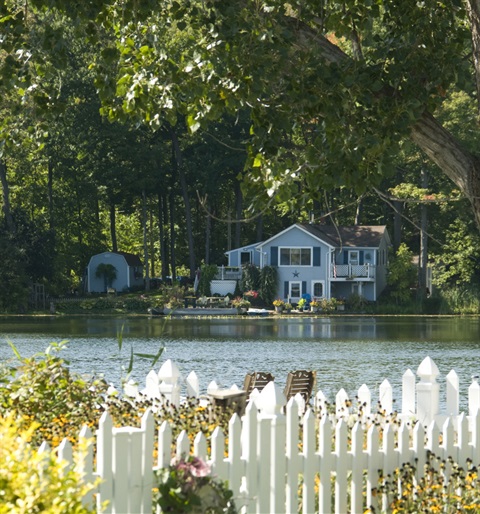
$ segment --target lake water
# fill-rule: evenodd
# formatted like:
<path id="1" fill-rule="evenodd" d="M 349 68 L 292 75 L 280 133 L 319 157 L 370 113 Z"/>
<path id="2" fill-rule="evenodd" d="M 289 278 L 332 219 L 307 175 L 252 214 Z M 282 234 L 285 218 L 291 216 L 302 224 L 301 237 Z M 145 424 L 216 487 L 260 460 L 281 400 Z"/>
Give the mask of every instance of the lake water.
<path id="1" fill-rule="evenodd" d="M 287 317 L 185 318 L 137 317 L 127 318 L 46 316 L 42 317 L 0 317 L 0 360 L 5 361 L 14 355 L 7 341 L 13 342 L 23 357 L 44 351 L 51 342 L 70 341 L 61 355 L 70 361 L 71 369 L 83 374 L 103 374 L 108 381 L 119 387 L 130 357 L 130 352 L 155 354 L 161 346 L 166 348 L 155 370 L 169 357 L 177 364 L 185 378 L 191 370 L 196 370 L 203 392 L 212 379 L 221 386 L 242 385 L 245 374 L 253 370 L 270 371 L 279 385 L 284 386 L 287 373 L 296 369 L 312 369 L 317 371 L 317 386 L 332 400 L 339 389 L 344 388 L 352 397 L 364 382 L 374 393 L 386 377 L 394 387 L 397 401 L 402 397 L 400 387 L 403 374 L 409 367 L 414 373 L 425 356 L 430 356 L 439 367 L 443 398 L 445 376 L 452 368 L 458 373 L 462 390 L 462 407 L 466 406 L 466 392 L 473 375 L 480 375 L 480 322 L 479 318 L 433 317 Z M 136 357 L 132 377 L 143 385 L 151 362 Z M 119 353 L 118 333 L 123 333 L 123 347 Z"/>

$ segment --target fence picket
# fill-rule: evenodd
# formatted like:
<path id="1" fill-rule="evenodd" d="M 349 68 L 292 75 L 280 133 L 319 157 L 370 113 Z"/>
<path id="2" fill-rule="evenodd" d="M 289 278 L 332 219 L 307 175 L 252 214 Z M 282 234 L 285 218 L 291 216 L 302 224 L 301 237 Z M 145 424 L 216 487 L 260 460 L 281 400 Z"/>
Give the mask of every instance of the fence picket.
<path id="1" fill-rule="evenodd" d="M 228 480 L 228 468 L 227 464 L 224 459 L 225 445 L 225 437 L 223 432 L 220 427 L 216 427 L 212 435 L 211 440 L 211 463 L 213 474 L 218 476 L 221 480 Z"/>
<path id="2" fill-rule="evenodd" d="M 258 411 L 254 402 L 250 402 L 247 406 L 245 415 L 243 419 L 242 430 L 242 458 L 245 462 L 245 473 L 244 488 L 242 498 L 237 500 L 237 506 L 242 505 L 242 512 L 252 512 L 256 497 L 258 484 L 257 477 L 257 425 Z"/>
<path id="3" fill-rule="evenodd" d="M 367 464 L 366 489 L 367 508 L 372 508 L 375 512 L 378 506 L 376 491 L 379 477 L 378 472 L 380 468 L 379 438 L 379 434 L 376 426 L 374 425 L 369 428 L 367 435 L 367 447 L 366 451 L 367 457 Z"/>
<path id="4" fill-rule="evenodd" d="M 319 425 L 318 437 L 319 453 L 320 462 L 319 467 L 320 480 L 319 487 L 319 514 L 327 514 L 331 512 L 332 498 L 331 483 L 330 478 L 333 467 L 332 446 L 332 432 L 333 434 L 332 424 L 329 418 L 326 415 L 321 418 Z"/>
<path id="5" fill-rule="evenodd" d="M 271 497 L 270 504 L 271 512 L 278 514 L 285 513 L 286 496 L 285 491 L 286 457 L 285 453 L 286 427 L 286 417 L 281 412 L 273 418 L 271 428 L 272 459 L 271 460 L 271 475 L 272 477 L 270 493 Z"/>
<path id="6" fill-rule="evenodd" d="M 153 470 L 153 460 L 154 458 L 152 448 L 154 448 L 155 430 L 155 423 L 153 413 L 149 408 L 142 417 L 141 422 L 141 428 L 143 436 L 142 441 L 142 450 L 141 473 L 142 477 L 141 492 L 141 505 L 140 514 L 151 514 L 152 510 L 152 499 L 153 477 L 152 468 Z"/>
<path id="7" fill-rule="evenodd" d="M 298 450 L 299 431 L 298 414 L 298 404 L 291 398 L 286 406 L 286 454 L 287 460 L 286 471 L 287 475 L 286 480 L 286 512 L 296 512 L 298 508 L 298 476 L 300 472 L 300 456 Z"/>
<path id="8" fill-rule="evenodd" d="M 101 417 L 99 423 L 99 427 L 97 431 L 97 474 L 102 479 L 99 485 L 99 493 L 97 496 L 97 510 L 101 513 L 102 504 L 106 505 L 104 511 L 107 514 L 111 514 L 113 511 L 112 507 L 113 493 L 113 453 L 112 455 L 113 436 L 112 431 L 113 425 L 111 417 L 108 412 L 104 412 Z"/>
<path id="9" fill-rule="evenodd" d="M 157 467 L 160 469 L 166 468 L 170 465 L 172 457 L 172 430 L 170 424 L 165 420 L 161 425 L 158 431 L 158 452 Z"/>
<path id="10" fill-rule="evenodd" d="M 309 408 L 303 418 L 303 449 L 302 453 L 303 457 L 303 480 L 302 495 L 303 513 L 305 514 L 315 512 L 315 476 L 317 471 L 315 445 L 315 417 L 312 410 Z"/>
<path id="11" fill-rule="evenodd" d="M 186 431 L 187 430 L 182 430 L 179 435 L 177 439 L 176 450 L 176 458 L 179 459 L 185 458 L 186 456 L 190 455 L 190 440 Z"/>
<path id="12" fill-rule="evenodd" d="M 88 483 L 93 482 L 94 476 L 94 451 L 92 442 L 93 436 L 91 429 L 87 426 L 83 426 L 79 434 L 79 441 L 87 444 L 86 452 L 81 461 L 77 463 L 76 470 L 84 476 L 84 480 Z M 93 503 L 94 498 L 93 496 L 93 492 L 89 492 L 83 499 L 83 504 L 91 506 Z"/>
<path id="13" fill-rule="evenodd" d="M 351 502 L 350 501 L 352 514 L 359 514 L 364 512 L 363 505 L 363 470 L 365 466 L 364 461 L 363 443 L 364 439 L 364 431 L 360 422 L 358 420 L 354 426 L 351 433 L 352 442 L 351 445 Z"/>
<path id="14" fill-rule="evenodd" d="M 241 420 L 236 412 L 229 421 L 228 454 L 227 460 L 229 469 L 228 474 L 229 486 L 236 496 L 239 496 L 242 483 L 242 478 L 244 474 L 243 464 L 241 450 Z"/>
<path id="15" fill-rule="evenodd" d="M 334 493 L 335 499 L 335 512 L 339 514 L 347 512 L 347 494 L 348 490 L 347 485 L 347 473 L 349 468 L 348 439 L 347 427 L 346 422 L 342 419 L 340 419 L 336 426 L 335 433 L 335 445 L 336 469 Z"/>

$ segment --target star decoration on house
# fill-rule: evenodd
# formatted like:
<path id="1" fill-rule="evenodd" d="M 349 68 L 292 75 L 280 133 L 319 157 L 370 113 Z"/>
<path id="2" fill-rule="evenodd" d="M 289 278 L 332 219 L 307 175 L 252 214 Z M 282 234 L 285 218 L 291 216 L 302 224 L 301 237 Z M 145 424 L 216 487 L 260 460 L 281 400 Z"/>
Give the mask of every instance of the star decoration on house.
<path id="1" fill-rule="evenodd" d="M 299 273 L 296 269 L 294 272 L 293 270 L 293 277 L 299 277 Z"/>

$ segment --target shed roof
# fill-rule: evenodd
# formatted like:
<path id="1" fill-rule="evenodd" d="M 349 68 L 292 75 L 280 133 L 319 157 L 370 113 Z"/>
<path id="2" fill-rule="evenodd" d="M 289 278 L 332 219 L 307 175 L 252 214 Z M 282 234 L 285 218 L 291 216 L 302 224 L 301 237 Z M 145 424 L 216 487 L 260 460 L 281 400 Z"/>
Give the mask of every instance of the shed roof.
<path id="1" fill-rule="evenodd" d="M 117 254 L 122 255 L 125 259 L 129 267 L 130 266 L 134 266 L 132 267 L 139 266 L 143 266 L 143 265 L 138 255 L 120 251 L 116 251 L 118 252 L 110 252 Z"/>

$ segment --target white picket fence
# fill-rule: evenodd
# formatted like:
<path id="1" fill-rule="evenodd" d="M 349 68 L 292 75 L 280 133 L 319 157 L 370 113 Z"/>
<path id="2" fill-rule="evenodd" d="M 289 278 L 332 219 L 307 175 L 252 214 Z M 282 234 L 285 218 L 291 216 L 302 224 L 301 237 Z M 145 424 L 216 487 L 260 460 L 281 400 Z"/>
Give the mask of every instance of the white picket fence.
<path id="1" fill-rule="evenodd" d="M 429 452 L 445 460 L 449 457 L 463 467 L 470 461 L 475 465 L 480 464 L 480 386 L 475 378 L 468 390 L 469 413 L 458 413 L 458 378 L 454 372 L 449 373 L 446 381 L 447 411 L 439 413 L 439 384 L 435 381 L 439 371 L 432 359 L 426 358 L 417 370 L 420 381 L 416 383 L 414 374 L 409 370 L 404 374 L 401 410 L 396 417 L 398 422 L 369 423 L 372 415 L 370 390 L 363 385 L 358 392 L 358 402 L 363 405 L 360 416 L 356 416 L 344 391 L 338 393 L 334 406 L 329 407 L 320 391 L 316 396 L 317 410 L 307 409 L 304 415 L 300 415 L 301 405 L 293 398 L 285 407 L 285 398 L 280 387 L 272 381 L 248 406 L 242 419 L 236 414 L 231 418 L 227 435 L 218 426 L 209 441 L 199 432 L 192 446 L 186 433 L 182 432 L 176 441 L 172 441 L 172 429 L 166 421 L 155 434 L 153 413 L 149 411 L 142 418 L 141 428 L 114 428 L 108 412 L 102 415 L 97 433 L 95 470 L 92 458 L 88 459 L 87 473 L 102 479 L 97 497 L 98 507 L 107 500 L 107 513 L 151 513 L 154 471 L 170 465 L 173 447 L 176 456 L 193 454 L 209 462 L 214 475 L 229 482 L 238 508 L 245 513 L 295 513 L 300 510 L 305 513 L 362 513 L 369 505 L 381 509 L 386 507 L 388 499 L 371 492 L 381 484 L 380 472 L 384 477 L 406 462 L 415 466 L 420 477 Z M 388 413 L 392 412 L 392 390 L 385 381 L 379 391 L 381 407 Z M 158 461 L 153 463 L 154 439 L 158 438 Z M 448 477 L 450 470 L 448 464 L 442 472 Z M 62 455 L 68 458 L 69 452 L 62 449 Z"/>

